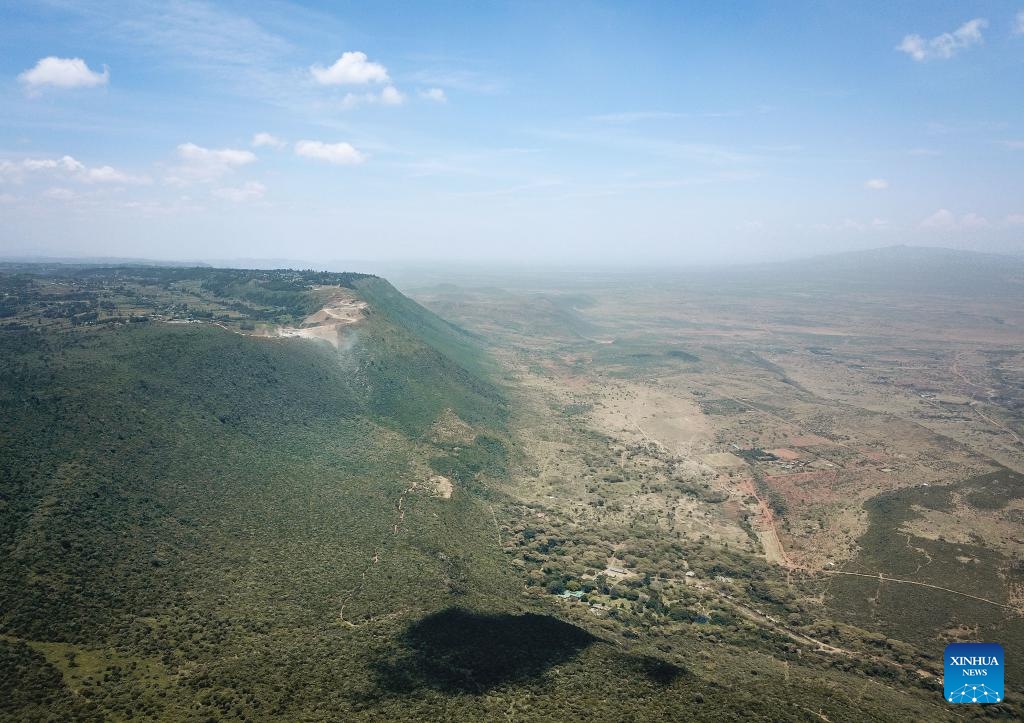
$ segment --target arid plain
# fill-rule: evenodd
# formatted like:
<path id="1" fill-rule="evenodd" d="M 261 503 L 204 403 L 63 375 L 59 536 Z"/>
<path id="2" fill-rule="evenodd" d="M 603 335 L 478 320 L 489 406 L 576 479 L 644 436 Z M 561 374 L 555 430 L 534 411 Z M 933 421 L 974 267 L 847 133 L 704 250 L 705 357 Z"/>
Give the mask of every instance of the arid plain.
<path id="1" fill-rule="evenodd" d="M 514 486 L 524 505 L 510 505 L 504 544 L 534 576 L 538 595 L 554 573 L 579 574 L 587 605 L 566 598 L 570 614 L 605 616 L 625 602 L 591 591 L 592 584 L 642 577 L 663 601 L 693 598 L 695 610 L 724 606 L 763 627 L 839 650 L 870 644 L 884 658 L 902 660 L 922 676 L 939 675 L 942 646 L 958 640 L 993 639 L 1020 651 L 1024 605 L 1024 443 L 1024 306 L 1021 285 L 1010 275 L 997 278 L 982 292 L 964 293 L 979 268 L 939 276 L 898 248 L 887 257 L 852 260 L 850 268 L 810 264 L 689 274 L 519 274 L 406 286 L 416 300 L 489 341 L 518 397 L 516 426 L 522 462 Z M 695 564 L 693 548 L 765 562 L 778 587 L 761 596 L 726 572 Z M 571 541 L 538 551 L 529 541 L 546 533 Z M 786 597 L 789 616 L 769 611 Z M 668 542 L 685 552 L 665 554 Z"/>

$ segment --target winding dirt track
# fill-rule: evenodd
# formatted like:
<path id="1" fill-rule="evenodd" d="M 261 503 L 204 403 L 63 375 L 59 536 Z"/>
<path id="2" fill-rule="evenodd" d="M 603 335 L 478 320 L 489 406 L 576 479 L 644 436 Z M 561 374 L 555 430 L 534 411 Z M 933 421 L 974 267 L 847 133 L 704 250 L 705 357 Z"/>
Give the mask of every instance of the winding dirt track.
<path id="1" fill-rule="evenodd" d="M 882 582 L 892 582 L 916 585 L 946 592 L 962 596 L 993 605 L 1012 611 L 1019 614 L 1024 614 L 1024 610 L 1014 606 L 1001 603 L 960 591 L 917 581 L 888 577 L 881 573 L 876 575 L 865 573 L 831 570 L 821 570 L 816 573 L 825 574 L 857 576 L 872 579 L 877 579 Z"/>

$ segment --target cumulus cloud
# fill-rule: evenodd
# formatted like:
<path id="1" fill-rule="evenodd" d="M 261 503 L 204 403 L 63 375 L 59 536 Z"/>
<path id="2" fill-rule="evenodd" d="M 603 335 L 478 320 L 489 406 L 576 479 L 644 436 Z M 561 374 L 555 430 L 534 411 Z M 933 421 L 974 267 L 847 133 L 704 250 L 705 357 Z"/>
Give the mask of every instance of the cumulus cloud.
<path id="1" fill-rule="evenodd" d="M 380 102 L 385 105 L 401 105 L 404 101 L 404 95 L 398 91 L 395 87 L 389 85 L 382 90 L 379 97 Z"/>
<path id="2" fill-rule="evenodd" d="M 982 30 L 988 26 L 988 21 L 983 18 L 976 18 L 968 21 L 952 32 L 943 33 L 930 39 L 914 34 L 906 35 L 896 49 L 907 54 L 916 61 L 920 62 L 935 59 L 947 59 L 952 57 L 959 51 L 984 42 Z"/>
<path id="3" fill-rule="evenodd" d="M 256 156 L 251 151 L 227 148 L 223 149 L 208 149 L 191 143 L 180 144 L 177 148 L 179 156 L 185 160 L 193 163 L 228 167 L 248 164 L 256 160 Z"/>
<path id="4" fill-rule="evenodd" d="M 258 159 L 251 151 L 231 148 L 217 149 L 209 149 L 190 142 L 178 145 L 177 154 L 182 162 L 166 180 L 173 185 L 185 185 L 195 182 L 210 182 L 240 167 L 254 162 Z"/>
<path id="5" fill-rule="evenodd" d="M 0 180 L 21 183 L 28 177 L 38 174 L 57 176 L 84 183 L 137 184 L 149 183 L 150 179 L 145 176 L 136 176 L 107 165 L 96 167 L 88 167 L 73 157 L 66 155 L 59 158 L 26 158 L 17 163 L 10 161 L 0 161 Z"/>
<path id="6" fill-rule="evenodd" d="M 947 209 L 940 209 L 920 222 L 920 228 L 928 230 L 941 230 L 945 231 L 987 228 L 991 225 L 988 219 L 976 213 L 970 212 L 959 217 Z"/>
<path id="7" fill-rule="evenodd" d="M 873 190 L 883 190 L 888 188 L 889 184 L 886 179 L 878 178 L 872 178 L 865 181 L 864 186 L 866 189 Z"/>
<path id="8" fill-rule="evenodd" d="M 83 180 L 90 183 L 133 184 L 143 184 L 151 182 L 148 177 L 131 175 L 107 165 L 98 167 L 86 169 L 84 173 Z"/>
<path id="9" fill-rule="evenodd" d="M 946 229 L 955 227 L 956 223 L 956 218 L 953 213 L 946 209 L 940 209 L 920 223 L 921 227 L 927 229 Z"/>
<path id="10" fill-rule="evenodd" d="M 382 105 L 395 106 L 403 104 L 405 100 L 405 96 L 394 87 L 389 85 L 383 89 L 379 94 L 371 92 L 363 93 L 347 93 L 342 101 L 342 107 L 346 109 L 352 109 L 364 105 L 371 105 L 378 104 Z"/>
<path id="11" fill-rule="evenodd" d="M 445 91 L 441 88 L 433 87 L 435 88 L 424 89 L 419 91 L 420 98 L 440 103 L 447 103 L 447 97 Z"/>
<path id="12" fill-rule="evenodd" d="M 1013 29 L 1013 35 L 1024 35 L 1024 10 L 1020 10 L 1016 15 L 1014 20 Z"/>
<path id="13" fill-rule="evenodd" d="M 363 163 L 367 157 L 347 142 L 342 142 L 330 144 L 319 141 L 307 140 L 300 140 L 295 145 L 295 154 L 301 156 L 326 161 L 333 164 L 342 165 L 353 165 Z"/>
<path id="14" fill-rule="evenodd" d="M 66 155 L 58 159 L 24 159 L 21 164 L 23 168 L 29 171 L 52 170 L 57 169 L 73 173 L 75 173 L 85 170 L 85 165 L 70 156 Z"/>
<path id="15" fill-rule="evenodd" d="M 263 147 L 268 146 L 277 149 L 281 149 L 287 146 L 287 144 L 284 140 L 280 139 L 269 133 L 265 132 L 259 132 L 254 135 L 251 143 L 253 147 Z"/>
<path id="16" fill-rule="evenodd" d="M 94 87 L 107 84 L 109 77 L 109 71 L 105 65 L 102 73 L 92 71 L 82 58 L 61 58 L 51 56 L 40 59 L 34 67 L 21 73 L 18 78 L 31 92 L 47 86 L 62 88 Z"/>
<path id="17" fill-rule="evenodd" d="M 991 225 L 987 218 L 976 213 L 971 212 L 961 217 L 959 222 L 961 227 L 970 229 L 979 228 L 985 228 Z"/>
<path id="18" fill-rule="evenodd" d="M 226 187 L 214 189 L 212 192 L 216 197 L 235 202 L 241 202 L 257 200 L 263 197 L 266 191 L 266 187 L 262 184 L 251 180 L 240 187 Z"/>
<path id="19" fill-rule="evenodd" d="M 967 213 L 959 217 L 945 209 L 940 210 L 920 223 L 922 228 L 944 230 L 960 230 L 958 231 L 1003 228 L 1013 228 L 1024 225 L 1024 214 L 1018 213 L 1011 213 L 1000 219 L 991 221 L 986 217 L 976 213 Z"/>
<path id="20" fill-rule="evenodd" d="M 365 53 L 358 51 L 344 52 L 336 62 L 329 67 L 325 67 L 315 64 L 309 68 L 314 79 L 319 83 L 325 85 L 363 85 L 371 83 L 385 83 L 389 81 L 388 70 L 381 64 L 369 61 Z"/>

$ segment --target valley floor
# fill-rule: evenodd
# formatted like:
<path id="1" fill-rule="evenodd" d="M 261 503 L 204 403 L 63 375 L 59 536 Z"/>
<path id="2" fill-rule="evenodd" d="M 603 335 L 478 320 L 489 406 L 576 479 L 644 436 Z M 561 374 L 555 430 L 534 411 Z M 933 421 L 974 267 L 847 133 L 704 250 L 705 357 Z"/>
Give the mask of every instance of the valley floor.
<path id="1" fill-rule="evenodd" d="M 742 618 L 768 635 L 784 636 L 806 650 L 900 668 L 911 680 L 941 681 L 943 646 L 952 641 L 991 639 L 1024 653 L 1024 534 L 1024 445 L 1020 440 L 1024 361 L 1024 317 L 1015 300 L 966 302 L 960 297 L 920 298 L 914 294 L 809 293 L 805 285 L 780 289 L 730 288 L 658 278 L 594 278 L 574 283 L 509 276 L 478 288 L 468 279 L 409 290 L 420 302 L 489 339 L 518 401 L 515 423 L 524 462 L 511 486 L 523 505 L 508 512 L 505 547 L 532 579 L 534 595 L 550 595 L 564 585 L 585 590 L 584 603 L 571 597 L 561 603 L 571 614 L 660 631 L 668 641 L 696 630 L 717 611 Z M 1011 685 L 1024 694 L 1020 673 L 1010 673 Z"/>

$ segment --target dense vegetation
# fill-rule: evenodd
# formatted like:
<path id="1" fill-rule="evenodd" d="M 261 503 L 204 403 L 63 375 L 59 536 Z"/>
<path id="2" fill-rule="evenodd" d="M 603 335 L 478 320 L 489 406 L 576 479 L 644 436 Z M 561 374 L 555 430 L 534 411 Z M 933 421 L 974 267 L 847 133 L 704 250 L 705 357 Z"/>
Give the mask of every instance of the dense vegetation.
<path id="1" fill-rule="evenodd" d="M 3 705 L 31 719 L 52 708 L 84 716 L 227 714 L 257 717 L 326 704 L 329 698 L 297 694 L 321 677 L 354 667 L 353 651 L 366 649 L 350 640 L 394 630 L 397 619 L 458 602 L 478 605 L 508 596 L 510 579 L 493 543 L 493 524 L 474 495 L 457 492 L 450 501 L 408 490 L 430 475 L 423 459 L 445 459 L 450 450 L 426 442 L 432 424 L 446 409 L 501 437 L 501 398 L 494 386 L 461 367 L 436 332 L 429 346 L 381 310 L 360 327 L 356 342 L 340 356 L 325 344 L 245 336 L 211 325 L 134 324 L 38 327 L 22 322 L 4 328 L 0 354 L 0 591 Z M 184 270 L 156 269 L 162 279 L 190 280 Z M 278 659 L 306 662 L 266 676 Z M 105 284 L 148 275 L 118 270 Z M 215 291 L 250 286 L 249 273 Z M 38 289 L 39 283 L 10 280 L 5 288 Z M 463 358 L 469 353 L 451 329 L 454 347 Z M 222 278 L 204 270 L 205 280 Z"/>

